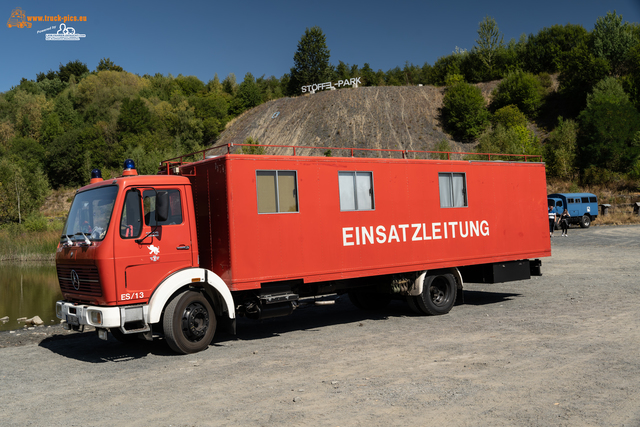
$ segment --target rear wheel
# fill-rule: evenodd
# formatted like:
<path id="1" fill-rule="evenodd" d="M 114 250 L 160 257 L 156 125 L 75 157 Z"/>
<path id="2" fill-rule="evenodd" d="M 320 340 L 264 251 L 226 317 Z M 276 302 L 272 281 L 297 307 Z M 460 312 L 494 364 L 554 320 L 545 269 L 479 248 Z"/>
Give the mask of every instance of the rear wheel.
<path id="1" fill-rule="evenodd" d="M 187 291 L 176 296 L 167 306 L 164 314 L 163 327 L 167 343 L 175 352 L 183 354 L 194 353 L 204 350 L 208 347 L 214 335 L 217 323 L 215 314 L 209 302 L 202 293 L 194 291 Z"/>
<path id="2" fill-rule="evenodd" d="M 580 227 L 583 228 L 589 228 L 591 223 L 591 219 L 589 215 L 586 214 L 582 216 L 580 220 Z"/>
<path id="3" fill-rule="evenodd" d="M 446 274 L 426 276 L 424 280 L 422 293 L 414 299 L 416 307 L 425 314 L 434 315 L 440 315 L 448 313 L 455 303 L 457 290 L 457 285 L 454 276 L 448 273 Z"/>

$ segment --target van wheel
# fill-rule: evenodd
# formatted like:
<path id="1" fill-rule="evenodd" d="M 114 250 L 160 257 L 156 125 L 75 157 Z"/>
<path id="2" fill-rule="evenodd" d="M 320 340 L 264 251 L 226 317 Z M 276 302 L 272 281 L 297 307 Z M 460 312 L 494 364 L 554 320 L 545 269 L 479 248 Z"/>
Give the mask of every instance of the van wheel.
<path id="1" fill-rule="evenodd" d="M 580 220 L 580 227 L 583 228 L 589 228 L 591 223 L 591 219 L 589 215 L 586 214 L 582 216 Z"/>
<path id="2" fill-rule="evenodd" d="M 433 315 L 440 315 L 448 313 L 456 302 L 457 285 L 454 276 L 448 273 L 446 274 L 426 276 L 424 280 L 422 294 L 415 298 L 416 305 L 424 314 Z"/>
<path id="3" fill-rule="evenodd" d="M 353 305 L 360 309 L 365 310 L 380 310 L 388 306 L 391 300 L 390 295 L 381 293 L 368 292 L 362 291 L 350 291 L 348 294 L 349 298 Z"/>
<path id="4" fill-rule="evenodd" d="M 166 340 L 171 349 L 180 354 L 194 353 L 207 349 L 215 333 L 217 323 L 215 314 L 209 302 L 202 293 L 194 291 L 186 291 L 173 298 L 165 309 L 163 324 Z"/>

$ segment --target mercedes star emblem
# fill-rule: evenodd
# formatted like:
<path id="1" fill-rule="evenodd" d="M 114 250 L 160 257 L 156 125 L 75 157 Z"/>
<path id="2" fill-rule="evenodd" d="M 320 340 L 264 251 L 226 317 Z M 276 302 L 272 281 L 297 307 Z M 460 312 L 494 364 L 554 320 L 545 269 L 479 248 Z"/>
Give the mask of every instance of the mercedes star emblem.
<path id="1" fill-rule="evenodd" d="M 76 291 L 79 290 L 80 284 L 80 280 L 78 275 L 75 270 L 71 270 L 71 281 L 73 286 Z"/>

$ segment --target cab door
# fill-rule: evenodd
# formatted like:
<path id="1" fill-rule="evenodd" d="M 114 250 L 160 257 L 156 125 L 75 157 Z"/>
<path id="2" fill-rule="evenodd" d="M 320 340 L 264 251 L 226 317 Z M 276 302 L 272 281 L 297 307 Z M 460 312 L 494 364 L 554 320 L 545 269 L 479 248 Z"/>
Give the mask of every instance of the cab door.
<path id="1" fill-rule="evenodd" d="M 120 234 L 114 238 L 119 241 L 113 247 L 117 278 L 117 303 L 138 303 L 146 301 L 160 282 L 174 272 L 192 266 L 192 252 L 191 232 L 186 213 L 185 187 L 181 186 L 162 188 L 133 188 L 126 191 L 125 202 L 120 221 Z M 169 201 L 168 218 L 159 222 L 156 217 L 156 200 L 159 192 L 167 192 Z"/>
<path id="2" fill-rule="evenodd" d="M 577 199 L 579 202 L 579 199 L 569 198 L 568 201 L 568 211 L 571 217 L 576 217 L 581 216 L 578 209 L 579 204 L 575 203 Z"/>

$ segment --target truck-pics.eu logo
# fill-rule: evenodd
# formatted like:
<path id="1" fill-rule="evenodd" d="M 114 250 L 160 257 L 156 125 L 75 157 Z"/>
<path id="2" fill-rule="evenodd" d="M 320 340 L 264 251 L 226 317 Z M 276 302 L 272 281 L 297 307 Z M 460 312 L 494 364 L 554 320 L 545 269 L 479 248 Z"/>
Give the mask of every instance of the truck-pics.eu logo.
<path id="1" fill-rule="evenodd" d="M 87 16 L 63 15 L 51 15 L 35 16 L 27 15 L 25 11 L 19 7 L 13 9 L 7 23 L 7 28 L 32 28 L 33 23 L 55 23 L 48 28 L 38 29 L 37 34 L 50 31 L 57 31 L 54 33 L 47 33 L 44 40 L 51 41 L 78 41 L 82 38 L 86 37 L 86 34 L 81 34 L 73 27 L 69 26 L 70 23 L 87 22 Z"/>
<path id="2" fill-rule="evenodd" d="M 11 16 L 7 22 L 7 27 L 10 28 L 14 27 L 21 28 L 31 28 L 32 24 L 31 22 L 27 22 L 25 12 L 21 8 L 17 8 L 12 11 Z"/>

